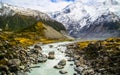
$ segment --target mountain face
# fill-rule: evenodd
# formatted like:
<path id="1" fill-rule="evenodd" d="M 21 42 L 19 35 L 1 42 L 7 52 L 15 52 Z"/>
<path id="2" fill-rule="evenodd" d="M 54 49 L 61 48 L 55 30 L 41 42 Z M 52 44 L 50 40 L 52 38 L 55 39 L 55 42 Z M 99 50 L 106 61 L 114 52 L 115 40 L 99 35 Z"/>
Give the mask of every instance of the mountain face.
<path id="1" fill-rule="evenodd" d="M 31 40 L 31 42 L 37 41 L 41 41 L 41 39 L 67 39 L 66 34 L 66 30 L 63 24 L 56 21 L 52 19 L 46 14 L 36 10 L 22 8 L 13 6 L 6 4 L 1 4 L 0 7 L 0 37 L 5 38 L 5 39 L 9 38 L 13 40 L 16 40 L 17 38 L 17 42 L 19 39 L 20 43 L 22 41 Z M 9 37 L 6 37 L 7 36 Z"/>
<path id="2" fill-rule="evenodd" d="M 37 23 L 38 22 L 43 22 L 43 23 L 52 27 L 56 30 L 58 31 L 65 30 L 65 27 L 60 23 L 52 19 L 46 14 L 36 10 L 34 10 L 22 8 L 17 7 L 6 4 L 1 4 L 0 7 L 0 27 L 1 29 L 6 30 L 6 29 L 9 30 L 15 31 L 24 30 L 24 29 Z"/>
<path id="3" fill-rule="evenodd" d="M 66 7 L 61 11 L 58 11 L 50 14 L 51 16 L 51 17 L 60 22 L 63 23 L 69 33 L 69 35 L 76 37 L 85 38 L 100 38 L 115 37 L 120 36 L 120 12 L 119 8 L 120 10 L 120 5 L 119 1 L 115 0 L 107 0 L 103 2 L 99 2 L 95 4 L 91 5 L 84 4 L 80 2 L 76 2 L 71 4 Z"/>

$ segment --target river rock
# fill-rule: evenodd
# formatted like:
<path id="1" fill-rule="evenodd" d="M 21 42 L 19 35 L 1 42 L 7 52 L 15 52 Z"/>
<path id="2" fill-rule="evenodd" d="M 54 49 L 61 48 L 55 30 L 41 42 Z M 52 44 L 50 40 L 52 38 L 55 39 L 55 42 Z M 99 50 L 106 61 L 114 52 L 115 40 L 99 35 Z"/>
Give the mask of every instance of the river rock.
<path id="1" fill-rule="evenodd" d="M 62 74 L 64 74 L 68 73 L 68 72 L 64 70 L 62 70 L 58 71 Z"/>
<path id="2" fill-rule="evenodd" d="M 78 55 L 74 55 L 74 60 L 79 60 L 80 58 L 80 56 Z"/>
<path id="3" fill-rule="evenodd" d="M 85 69 L 83 67 L 79 66 L 80 67 L 75 67 L 74 69 L 76 72 L 81 74 L 81 72 Z"/>
<path id="4" fill-rule="evenodd" d="M 55 52 L 53 51 L 52 51 L 48 53 L 49 57 L 48 55 L 48 59 L 54 59 L 55 58 L 54 54 L 55 56 Z"/>
<path id="5" fill-rule="evenodd" d="M 19 66 L 21 62 L 21 60 L 19 59 L 12 59 L 8 61 L 8 64 L 11 65 Z"/>
<path id="6" fill-rule="evenodd" d="M 63 69 L 65 67 L 60 65 L 55 65 L 54 68 L 59 69 Z"/>
<path id="7" fill-rule="evenodd" d="M 54 45 L 49 45 L 50 48 L 54 47 L 52 46 Z"/>
<path id="8" fill-rule="evenodd" d="M 85 69 L 83 72 L 84 75 L 95 75 L 95 73 L 93 69 Z"/>
<path id="9" fill-rule="evenodd" d="M 18 67 L 22 70 L 26 69 L 25 68 L 25 66 L 24 67 L 23 65 Z"/>
<path id="10" fill-rule="evenodd" d="M 63 59 L 58 63 L 58 65 L 65 66 L 66 65 L 66 61 L 67 60 Z"/>
<path id="11" fill-rule="evenodd" d="M 9 69 L 8 66 L 4 65 L 0 65 L 0 71 L 3 71 L 8 72 Z"/>
<path id="12" fill-rule="evenodd" d="M 42 56 L 38 57 L 38 62 L 46 62 L 47 60 L 47 55 L 43 54 Z"/>
<path id="13" fill-rule="evenodd" d="M 74 63 L 76 66 L 80 66 L 80 62 L 77 60 L 75 60 Z"/>
<path id="14" fill-rule="evenodd" d="M 41 45 L 37 44 L 33 46 L 35 47 L 33 48 L 37 49 L 42 50 Z"/>

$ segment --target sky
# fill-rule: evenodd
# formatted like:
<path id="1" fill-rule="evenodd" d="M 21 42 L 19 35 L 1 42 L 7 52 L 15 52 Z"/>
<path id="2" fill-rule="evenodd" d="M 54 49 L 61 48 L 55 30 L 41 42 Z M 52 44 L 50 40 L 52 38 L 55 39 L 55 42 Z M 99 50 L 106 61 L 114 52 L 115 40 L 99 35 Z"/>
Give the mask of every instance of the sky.
<path id="1" fill-rule="evenodd" d="M 83 3 L 93 3 L 97 0 L 2 0 L 3 3 L 6 3 L 20 7 L 29 8 L 38 10 L 44 12 L 50 12 L 59 11 L 66 7 L 68 5 L 75 2 L 80 1 Z M 101 1 L 103 0 L 98 0 Z"/>

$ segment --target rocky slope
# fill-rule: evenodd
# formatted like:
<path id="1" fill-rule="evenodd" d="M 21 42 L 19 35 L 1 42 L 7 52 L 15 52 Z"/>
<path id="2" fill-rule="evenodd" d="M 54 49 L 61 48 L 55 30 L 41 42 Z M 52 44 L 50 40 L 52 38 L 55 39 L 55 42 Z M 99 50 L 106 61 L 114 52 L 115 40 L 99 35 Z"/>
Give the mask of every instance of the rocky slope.
<path id="1" fill-rule="evenodd" d="M 110 39 L 95 41 L 87 41 L 79 42 L 72 44 L 70 44 L 66 47 L 69 48 L 65 51 L 70 54 L 67 55 L 70 55 L 71 59 L 75 62 L 76 67 L 74 68 L 77 72 L 78 74 L 89 75 L 118 75 L 120 74 L 119 69 L 120 71 L 120 58 L 119 60 L 120 54 L 119 56 L 120 52 L 120 38 L 108 38 Z"/>
<path id="2" fill-rule="evenodd" d="M 58 11 L 50 14 L 51 16 L 51 17 L 60 22 L 63 23 L 70 35 L 75 36 L 73 37 L 89 38 L 95 38 L 104 37 L 102 38 L 113 37 L 120 36 L 119 31 L 120 33 L 120 26 L 119 28 L 120 24 L 119 26 L 120 20 L 120 14 L 118 8 L 119 10 L 120 5 L 119 1 L 115 0 L 109 0 L 102 2 L 98 2 L 94 4 L 90 5 L 84 4 L 81 2 L 76 2 L 71 4 L 66 7 L 61 11 Z"/>

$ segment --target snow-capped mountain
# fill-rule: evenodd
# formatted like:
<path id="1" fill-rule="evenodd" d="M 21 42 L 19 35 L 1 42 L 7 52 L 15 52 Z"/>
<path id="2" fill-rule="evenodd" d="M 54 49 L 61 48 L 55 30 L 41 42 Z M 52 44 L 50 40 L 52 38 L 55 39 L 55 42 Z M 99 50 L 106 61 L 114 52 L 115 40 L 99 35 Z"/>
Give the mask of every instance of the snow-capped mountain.
<path id="1" fill-rule="evenodd" d="M 2 3 L 0 3 L 0 16 L 6 15 L 7 16 L 14 16 L 15 14 L 19 14 L 23 15 L 30 16 L 40 19 L 41 18 L 45 20 L 51 20 L 51 18 L 46 14 L 36 10 L 28 9 L 30 8 L 25 8 L 14 6 L 8 4 Z"/>
<path id="2" fill-rule="evenodd" d="M 26 29 L 26 28 L 36 24 L 37 22 L 41 22 L 45 24 L 46 25 L 48 25 L 55 29 L 55 30 L 59 31 L 59 32 L 63 30 L 63 31 L 65 30 L 66 32 L 66 30 L 62 23 L 60 23 L 50 18 L 46 13 L 40 12 L 41 11 L 31 9 L 25 8 L 14 6 L 8 4 L 0 3 L 0 29 L 6 30 L 6 26 L 7 28 L 8 29 L 14 31 L 22 30 Z"/>
<path id="3" fill-rule="evenodd" d="M 71 4 L 66 7 L 61 11 L 58 11 L 50 14 L 52 18 L 53 18 L 58 21 L 64 24 L 70 35 L 74 36 L 75 37 L 88 37 L 86 36 L 93 37 L 107 37 L 120 36 L 120 5 L 120 1 L 118 0 L 106 0 L 103 2 L 98 2 L 92 5 L 84 4 L 81 2 L 76 2 Z M 114 27 L 115 27 L 119 28 L 118 30 L 114 29 Z M 113 26 L 113 30 L 112 28 Z"/>

